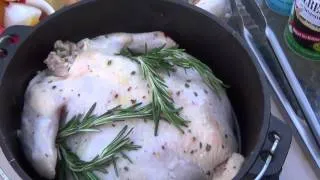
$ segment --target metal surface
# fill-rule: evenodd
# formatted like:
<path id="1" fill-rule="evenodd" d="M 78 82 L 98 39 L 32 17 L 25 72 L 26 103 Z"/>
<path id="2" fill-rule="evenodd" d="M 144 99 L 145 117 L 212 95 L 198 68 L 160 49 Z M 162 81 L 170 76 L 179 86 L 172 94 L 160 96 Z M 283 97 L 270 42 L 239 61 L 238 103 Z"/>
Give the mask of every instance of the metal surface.
<path id="1" fill-rule="evenodd" d="M 4 180 L 9 180 L 8 176 L 6 175 L 4 171 L 0 168 L 0 177 Z"/>
<path id="2" fill-rule="evenodd" d="M 287 113 L 290 118 L 291 122 L 294 126 L 299 134 L 300 137 L 303 141 L 303 143 L 307 148 L 311 156 L 316 164 L 319 169 L 320 167 L 320 151 L 319 147 L 313 137 L 312 133 L 309 129 L 304 123 L 297 115 L 290 103 L 287 99 L 283 91 L 280 87 L 276 79 L 270 70 L 266 62 L 257 45 L 264 46 L 262 43 L 265 36 L 259 28 L 259 27 L 251 17 L 251 14 L 248 13 L 245 6 L 243 5 L 241 0 L 235 0 L 235 3 L 232 3 L 233 9 L 237 9 L 240 17 L 239 24 L 242 28 L 240 28 L 243 36 L 252 50 L 254 54 L 257 58 L 260 66 L 264 72 L 269 82 L 278 98 L 282 104 Z"/>
<path id="3" fill-rule="evenodd" d="M 4 35 L 6 36 L 2 36 L 0 39 L 0 44 L 1 44 L 8 40 L 12 38 L 10 35 Z M 1 55 L 5 55 L 6 51 L 4 49 L 0 49 L 0 53 Z"/>
<path id="4" fill-rule="evenodd" d="M 265 15 L 263 11 L 271 11 L 267 7 L 264 0 L 255 0 L 257 6 L 260 11 L 254 14 L 261 16 L 260 21 L 260 26 L 263 30 L 269 42 L 272 47 L 289 83 L 304 113 L 307 122 L 311 129 L 319 146 L 320 144 L 320 123 L 317 119 L 316 115 L 313 110 L 310 103 L 305 94 L 289 62 L 289 58 L 286 55 L 275 34 L 273 30 L 269 25 L 268 20 Z M 250 3 L 248 0 L 246 4 Z"/>
<path id="5" fill-rule="evenodd" d="M 269 152 L 268 151 L 269 155 L 268 154 L 267 158 L 263 167 L 260 172 L 255 179 L 255 180 L 259 180 L 262 179 L 266 172 L 268 168 L 269 167 L 273 157 L 273 155 L 277 148 L 281 139 L 277 134 L 274 134 L 275 141 L 274 142 Z"/>
<path id="6" fill-rule="evenodd" d="M 9 39 L 11 39 L 11 36 L 9 35 L 4 35 L 6 36 L 2 36 L 0 39 L 0 44 Z"/>

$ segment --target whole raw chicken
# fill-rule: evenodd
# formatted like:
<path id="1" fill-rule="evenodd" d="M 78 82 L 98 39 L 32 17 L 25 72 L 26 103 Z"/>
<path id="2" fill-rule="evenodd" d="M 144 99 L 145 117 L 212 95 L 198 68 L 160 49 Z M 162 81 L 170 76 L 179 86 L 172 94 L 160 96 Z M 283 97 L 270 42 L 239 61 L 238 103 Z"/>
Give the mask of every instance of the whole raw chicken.
<path id="1" fill-rule="evenodd" d="M 118 54 L 125 46 L 135 52 L 144 52 L 146 43 L 149 49 L 160 47 L 165 44 L 167 48 L 177 45 L 174 41 L 160 32 L 153 32 L 140 34 L 116 33 L 97 37 L 93 39 L 85 39 L 77 43 L 57 41 L 53 50 L 45 61 L 48 67 L 31 80 L 25 94 L 25 101 L 22 118 L 21 138 L 26 156 L 37 172 L 42 176 L 51 180 L 56 176 L 57 150 L 55 144 L 58 128 L 67 122 L 60 122 L 61 111 L 68 111 L 68 119 L 77 114 L 87 112 L 93 103 L 97 103 L 94 113 L 98 115 L 119 105 L 127 107 L 135 103 L 140 102 L 145 105 L 151 102 L 151 90 L 143 76 L 139 65 L 131 60 Z M 96 175 L 101 179 L 115 179 L 160 180 L 173 179 L 182 180 L 215 179 L 231 179 L 238 171 L 243 161 L 242 156 L 235 153 L 237 149 L 237 143 L 233 131 L 232 107 L 224 91 L 219 96 L 206 85 L 198 73 L 191 69 L 184 69 L 177 67 L 177 71 L 170 74 L 160 73 L 168 86 L 169 93 L 178 107 L 183 107 L 180 116 L 189 121 L 189 127 L 184 129 L 184 134 L 165 121 L 160 121 L 159 136 L 154 136 L 154 122 L 140 119 L 119 122 L 99 127 L 102 132 L 86 133 L 70 137 L 67 145 L 84 161 L 89 161 L 102 151 L 115 137 L 120 130 L 126 125 L 134 128 L 130 136 L 133 142 L 143 148 L 136 151 L 131 151 L 126 154 L 133 160 L 133 164 L 124 159 L 117 160 L 119 175 L 117 177 L 111 166 L 106 175 L 97 171 Z"/>

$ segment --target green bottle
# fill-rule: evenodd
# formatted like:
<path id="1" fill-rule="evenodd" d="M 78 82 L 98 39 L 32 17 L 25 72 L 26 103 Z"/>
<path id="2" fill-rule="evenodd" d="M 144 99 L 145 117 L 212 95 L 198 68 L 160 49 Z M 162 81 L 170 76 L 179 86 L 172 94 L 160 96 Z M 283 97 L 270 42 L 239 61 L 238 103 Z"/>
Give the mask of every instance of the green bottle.
<path id="1" fill-rule="evenodd" d="M 296 0 L 292 9 L 290 18 L 289 19 L 288 25 L 285 30 L 284 34 L 286 42 L 290 49 L 297 54 L 308 59 L 313 60 L 320 61 L 320 0 Z"/>

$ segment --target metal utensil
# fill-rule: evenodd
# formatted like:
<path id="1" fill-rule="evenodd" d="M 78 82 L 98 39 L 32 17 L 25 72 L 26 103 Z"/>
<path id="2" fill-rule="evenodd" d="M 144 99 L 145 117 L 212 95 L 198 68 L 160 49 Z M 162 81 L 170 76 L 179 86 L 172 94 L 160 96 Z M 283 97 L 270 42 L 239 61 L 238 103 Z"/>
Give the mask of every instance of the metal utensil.
<path id="1" fill-rule="evenodd" d="M 268 24 L 268 20 L 265 15 L 264 10 L 266 8 L 265 1 L 261 0 L 254 0 L 256 6 L 259 10 L 259 12 L 255 13 L 259 19 L 261 19 L 260 23 L 260 27 L 262 27 L 264 31 L 265 35 L 273 49 L 276 56 L 280 64 L 295 95 L 304 113 L 306 118 L 306 122 L 307 122 L 319 146 L 320 146 L 320 123 L 317 118 L 312 108 L 310 103 L 305 94 L 287 58 L 275 34 Z M 247 4 L 251 2 L 246 1 Z"/>
<path id="2" fill-rule="evenodd" d="M 279 85 L 276 79 L 270 70 L 264 58 L 258 48 L 257 44 L 264 46 L 265 42 L 269 41 L 272 47 L 275 48 L 277 44 L 279 49 L 274 52 L 278 58 L 280 57 L 282 61 L 286 61 L 288 63 L 282 63 L 282 65 L 288 65 L 291 70 L 291 72 L 295 78 L 295 76 L 283 52 L 282 51 L 280 46 L 272 31 L 267 25 L 266 21 L 257 14 L 259 13 L 249 13 L 247 9 L 244 5 L 241 0 L 231 0 L 232 8 L 237 11 L 240 18 L 239 17 L 238 23 L 240 27 L 242 35 L 247 42 L 257 59 L 260 66 L 274 91 L 291 120 L 291 122 L 294 126 L 307 149 L 319 169 L 320 167 L 320 150 L 313 133 L 309 129 L 303 121 L 299 118 L 289 102 L 286 97 Z M 301 92 L 302 90 L 296 78 L 295 79 L 291 79 L 291 81 L 296 81 L 293 85 L 300 87 Z M 292 87 L 293 82 L 289 83 Z M 316 126 L 317 128 L 317 122 L 314 122 Z M 248 4 L 248 0 L 244 1 Z M 262 20 L 266 23 L 261 23 Z M 290 78 L 290 75 L 285 77 Z M 306 99 L 303 92 L 302 93 Z"/>

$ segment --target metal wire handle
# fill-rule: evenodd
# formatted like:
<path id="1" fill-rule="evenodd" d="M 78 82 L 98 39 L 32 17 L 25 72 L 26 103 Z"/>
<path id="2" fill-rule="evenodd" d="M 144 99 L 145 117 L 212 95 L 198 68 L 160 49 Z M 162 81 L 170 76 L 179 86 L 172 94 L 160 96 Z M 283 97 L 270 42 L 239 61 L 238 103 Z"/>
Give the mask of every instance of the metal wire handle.
<path id="1" fill-rule="evenodd" d="M 0 40 L 0 44 L 1 44 L 5 41 L 9 39 L 12 39 L 12 36 L 10 35 L 5 35 L 1 37 Z"/>
<path id="2" fill-rule="evenodd" d="M 10 35 L 5 35 L 1 37 L 0 38 L 0 45 L 6 41 L 12 39 L 12 36 Z M 0 54 L 5 54 L 6 53 L 5 49 L 0 48 Z"/>
<path id="3" fill-rule="evenodd" d="M 276 134 L 274 134 L 275 141 L 274 142 L 269 152 L 269 154 L 267 158 L 263 167 L 259 173 L 256 177 L 255 180 L 259 180 L 262 179 L 268 168 L 269 167 L 273 157 L 273 155 L 277 148 L 279 144 L 281 138 Z"/>

